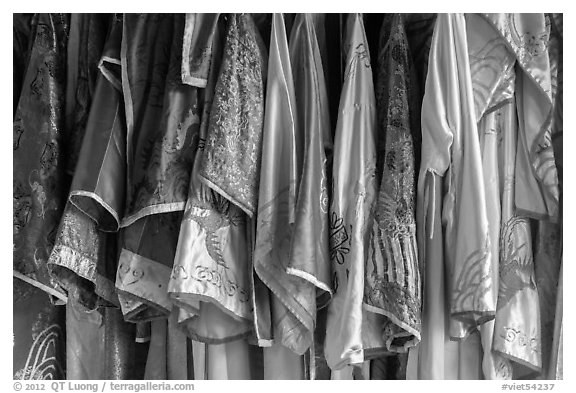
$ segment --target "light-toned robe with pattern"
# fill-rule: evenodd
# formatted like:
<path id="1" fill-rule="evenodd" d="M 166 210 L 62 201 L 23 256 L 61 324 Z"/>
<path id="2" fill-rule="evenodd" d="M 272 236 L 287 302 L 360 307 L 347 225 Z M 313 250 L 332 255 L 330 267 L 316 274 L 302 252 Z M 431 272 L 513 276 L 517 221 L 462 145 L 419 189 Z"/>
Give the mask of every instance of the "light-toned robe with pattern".
<path id="1" fill-rule="evenodd" d="M 348 365 L 361 363 L 373 356 L 377 356 L 387 349 L 382 335 L 386 317 L 380 314 L 368 311 L 363 302 L 365 282 L 365 267 L 368 261 L 368 254 L 376 194 L 376 106 L 369 51 L 362 18 L 360 14 L 349 14 L 347 22 L 344 48 L 345 60 L 344 83 L 340 100 L 334 147 L 333 190 L 330 211 L 330 256 L 334 272 L 334 297 L 329 306 L 325 344 L 325 355 L 329 367 L 335 371 Z"/>

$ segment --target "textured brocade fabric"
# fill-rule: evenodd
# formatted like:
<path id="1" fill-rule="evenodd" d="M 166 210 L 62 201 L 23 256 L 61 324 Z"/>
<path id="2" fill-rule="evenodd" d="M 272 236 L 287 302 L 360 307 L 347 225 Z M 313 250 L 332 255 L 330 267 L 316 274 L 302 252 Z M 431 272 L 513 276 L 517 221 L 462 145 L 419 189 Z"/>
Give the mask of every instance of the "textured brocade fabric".
<path id="1" fill-rule="evenodd" d="M 361 15 L 349 14 L 346 27 L 345 56 L 346 61 L 345 78 L 340 100 L 339 113 L 334 144 L 333 197 L 330 209 L 330 255 L 334 273 L 333 277 L 334 296 L 329 306 L 325 346 L 326 361 L 332 370 L 340 369 L 350 364 L 361 363 L 386 351 L 386 345 L 383 339 L 384 316 L 365 310 L 363 304 L 365 268 L 367 262 L 370 236 L 377 190 L 375 174 L 376 166 L 376 106 L 368 46 Z"/>
<path id="2" fill-rule="evenodd" d="M 68 200 L 61 220 L 55 244 L 48 262 L 51 275 L 63 286 L 71 297 L 88 309 L 95 309 L 99 303 L 98 296 L 113 304 L 118 304 L 114 288 L 116 249 L 115 235 L 99 231 L 97 222 Z M 103 102 L 110 103 L 113 111 L 115 101 L 107 94 L 112 92 L 112 97 L 119 95 L 100 73 L 97 67 L 105 44 L 104 40 L 108 26 L 106 22 L 97 18 L 104 18 L 85 14 L 73 14 L 78 26 L 79 41 L 74 60 L 78 61 L 76 80 L 68 81 L 75 84 L 68 91 L 70 99 L 76 98 L 69 108 L 67 116 L 67 129 L 70 140 L 69 152 L 74 163 L 69 162 L 68 170 L 74 170 L 80 154 L 85 133 L 88 129 L 88 147 L 83 150 L 84 155 L 89 150 L 91 155 L 97 156 L 94 152 L 101 151 L 102 145 L 97 146 L 93 145 L 95 134 L 107 129 L 99 127 L 102 123 L 95 125 L 96 119 L 104 119 L 106 115 L 113 112 L 102 110 L 107 107 Z M 93 176 L 90 171 L 97 168 L 90 168 L 86 172 L 86 160 L 82 158 L 75 185 L 83 184 L 82 176 Z M 103 89 L 103 84 L 110 85 L 111 90 Z M 94 113 L 90 119 L 88 111 L 93 109 Z M 108 119 L 115 120 L 117 116 L 111 115 Z M 75 73 L 69 71 L 69 79 Z M 70 47 L 68 56 L 72 56 Z M 109 47 L 105 54 L 110 54 Z"/>
<path id="3" fill-rule="evenodd" d="M 183 14 L 126 14 L 124 18 L 121 59 L 122 65 L 122 85 L 126 106 L 127 134 L 128 186 L 126 204 L 122 227 L 126 227 L 147 215 L 184 210 L 194 154 L 197 144 L 200 111 L 198 107 L 197 88 L 181 83 L 182 43 L 185 19 Z"/>
<path id="4" fill-rule="evenodd" d="M 414 150 L 410 124 L 410 112 L 420 108 L 410 107 L 409 92 L 413 87 L 412 67 L 402 15 L 395 14 L 385 17 L 382 28 L 376 85 L 376 95 L 378 108 L 379 140 L 383 141 L 379 157 L 383 157 L 382 164 L 377 167 L 382 179 L 376 205 L 376 210 L 368 261 L 366 265 L 364 301 L 370 311 L 384 315 L 389 319 L 383 331 L 388 350 L 402 352 L 418 344 L 420 337 L 421 287 L 416 238 L 415 207 L 415 181 Z"/>
<path id="5" fill-rule="evenodd" d="M 279 277 L 283 277 L 286 286 L 294 280 L 285 273 L 285 266 L 289 263 L 290 229 L 295 216 L 296 186 L 297 171 L 295 150 L 297 121 L 295 92 L 287 38 L 283 16 L 274 13 L 272 21 L 266 97 L 266 111 L 264 116 L 262 158 L 263 165 L 260 177 L 259 200 L 254 254 L 253 261 L 254 271 L 256 334 L 260 343 L 265 342 L 269 346 L 274 338 L 276 345 L 266 350 L 264 355 L 268 361 L 278 359 L 284 352 L 280 346 L 295 347 L 296 339 L 302 339 L 293 333 L 291 337 L 285 337 L 284 332 L 293 332 L 301 334 L 302 326 L 296 317 L 277 296 L 271 293 L 271 289 L 282 288 L 281 284 L 270 288 L 271 269 L 275 268 Z M 285 303 L 291 294 L 286 294 Z M 298 329 L 290 329 L 293 325 Z"/>
<path id="6" fill-rule="evenodd" d="M 53 246 L 64 205 L 66 190 L 64 171 L 66 163 L 63 155 L 64 147 L 64 122 L 66 49 L 69 24 L 69 16 L 65 14 L 37 14 L 30 56 L 13 124 L 13 263 L 14 275 L 45 290 L 59 298 L 65 300 L 66 296 L 58 285 L 49 275 L 46 264 Z"/>
<path id="7" fill-rule="evenodd" d="M 264 101 L 264 84 L 266 72 L 267 52 L 250 14 L 229 14 L 222 64 L 216 87 L 211 111 L 209 128 L 199 174 L 203 182 L 246 212 L 249 216 L 253 216 L 257 210 L 258 184 L 260 169 L 261 143 Z"/>

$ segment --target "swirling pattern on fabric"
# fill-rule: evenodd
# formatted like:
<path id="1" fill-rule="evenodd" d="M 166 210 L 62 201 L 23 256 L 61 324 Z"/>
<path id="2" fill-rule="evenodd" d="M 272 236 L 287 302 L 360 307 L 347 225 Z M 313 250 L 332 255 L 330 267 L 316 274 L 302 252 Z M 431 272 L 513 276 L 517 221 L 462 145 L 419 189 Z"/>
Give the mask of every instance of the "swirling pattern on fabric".
<path id="1" fill-rule="evenodd" d="M 200 112 L 196 88 L 181 83 L 182 45 L 185 20 L 183 14 L 127 14 L 124 21 L 122 58 L 122 84 L 126 106 L 127 126 L 128 193 L 122 226 L 126 227 L 147 215 L 184 210 L 200 121 Z"/>
<path id="2" fill-rule="evenodd" d="M 249 14 L 229 14 L 228 19 L 228 29 L 226 34 L 223 58 L 210 115 L 210 121 L 204 153 L 199 174 L 203 182 L 246 212 L 250 217 L 256 213 L 257 206 L 264 102 L 264 84 L 267 66 L 267 54 L 261 38 Z"/>
<path id="3" fill-rule="evenodd" d="M 72 23 L 76 20 L 77 30 L 70 33 L 70 38 L 78 42 L 75 47 L 68 46 L 68 80 L 66 86 L 67 91 L 66 104 L 66 135 L 68 147 L 67 152 L 67 172 L 73 174 L 77 163 L 88 120 L 92 102 L 92 98 L 95 92 L 97 78 L 100 73 L 98 67 L 109 30 L 111 18 L 109 14 L 93 14 L 81 13 L 72 15 Z"/>
<path id="4" fill-rule="evenodd" d="M 66 296 L 61 288 L 49 275 L 46 264 L 55 241 L 57 229 L 62 213 L 67 190 L 64 177 L 65 159 L 62 153 L 65 149 L 64 131 L 65 75 L 66 49 L 69 25 L 69 14 L 37 14 L 30 56 L 17 109 L 14 117 L 13 140 L 13 267 L 14 275 L 47 291 L 58 298 L 65 300 Z"/>
<path id="5" fill-rule="evenodd" d="M 507 13 L 503 14 L 482 14 L 502 37 L 517 59 L 520 74 L 517 80 L 519 130 L 517 160 L 517 168 L 515 202 L 519 212 L 537 219 L 546 218 L 554 221 L 558 221 L 559 199 L 558 179 L 553 150 L 551 132 L 553 114 L 553 99 L 552 72 L 549 54 L 550 36 L 550 19 L 542 13 Z"/>
<path id="6" fill-rule="evenodd" d="M 426 188 L 425 180 L 427 172 L 445 177 L 448 187 L 443 198 L 442 214 L 445 225 L 445 241 L 447 277 L 453 327 L 451 337 L 465 337 L 472 328 L 493 318 L 496 310 L 496 297 L 489 289 L 492 285 L 489 232 L 481 153 L 476 118 L 469 115 L 475 113 L 472 81 L 470 69 L 465 18 L 460 14 L 440 14 L 438 18 L 432 45 L 422 109 L 422 161 L 419 179 L 418 192 L 425 196 Z M 430 207 L 439 202 L 431 194 Z"/>
<path id="7" fill-rule="evenodd" d="M 408 91 L 412 88 L 413 72 L 403 18 L 401 14 L 385 15 L 380 39 L 376 85 L 376 100 L 378 108 L 379 156 L 383 158 L 378 170 L 382 173 L 373 228 L 371 250 L 365 273 L 364 303 L 370 306 L 370 311 L 383 314 L 395 324 L 385 331 L 385 339 L 389 350 L 402 352 L 419 343 L 420 337 L 421 283 L 416 241 L 414 148 L 410 126 L 410 112 L 420 109 L 410 105 Z"/>
<path id="8" fill-rule="evenodd" d="M 540 371 L 542 367 L 541 340 L 541 314 L 538 290 L 536 282 L 532 243 L 533 239 L 531 226 L 528 218 L 519 214 L 515 204 L 515 189 L 514 185 L 518 171 L 516 164 L 518 130 L 516 113 L 513 102 L 499 109 L 498 126 L 503 137 L 502 154 L 503 181 L 502 186 L 502 208 L 499 247 L 499 283 L 497 308 L 492 346 L 493 351 L 509 361 L 512 379 L 526 376 L 527 370 Z"/>
<path id="9" fill-rule="evenodd" d="M 186 15 L 186 21 L 182 49 L 182 69 L 181 67 L 182 82 L 189 85 L 201 88 L 205 88 L 207 84 L 209 72 L 213 55 L 213 39 L 217 26 L 220 14 L 214 13 L 191 13 Z"/>
<path id="10" fill-rule="evenodd" d="M 99 178 L 92 171 L 97 170 L 97 166 L 86 168 L 86 158 L 79 159 L 82 152 L 96 158 L 104 150 L 102 142 L 96 145 L 90 143 L 105 133 L 106 128 L 102 127 L 106 117 L 112 125 L 117 118 L 113 111 L 117 109 L 119 92 L 105 79 L 98 68 L 101 55 L 110 56 L 110 42 L 104 42 L 108 29 L 109 15 L 74 14 L 72 19 L 76 22 L 77 48 L 69 48 L 69 63 L 74 62 L 75 71 L 69 69 L 68 97 L 73 103 L 67 102 L 67 133 L 70 143 L 69 154 L 68 171 L 74 171 L 78 162 L 80 163 L 72 191 L 85 191 L 76 187 L 88 177 Z M 65 207 L 54 246 L 48 262 L 50 273 L 67 291 L 68 295 L 88 309 L 93 310 L 100 304 L 118 304 L 114 286 L 116 250 L 116 235 L 100 231 L 96 219 L 101 217 L 88 215 L 69 200 Z M 74 202 L 85 209 L 88 204 L 73 197 Z M 85 135 L 88 135 L 87 147 L 82 150 Z M 87 115 L 91 109 L 94 113 L 91 118 Z M 104 89 L 102 85 L 109 85 L 110 90 Z M 95 212 L 87 208 L 88 213 Z M 110 40 L 115 40 L 113 35 Z"/>

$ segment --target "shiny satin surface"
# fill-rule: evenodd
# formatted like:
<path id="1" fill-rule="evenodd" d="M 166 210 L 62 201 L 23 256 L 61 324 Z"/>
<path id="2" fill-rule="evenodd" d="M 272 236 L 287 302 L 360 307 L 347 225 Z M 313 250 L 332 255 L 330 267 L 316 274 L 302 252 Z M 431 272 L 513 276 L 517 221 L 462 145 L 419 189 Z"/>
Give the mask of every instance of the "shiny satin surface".
<path id="1" fill-rule="evenodd" d="M 189 85 L 201 88 L 205 88 L 208 81 L 208 76 L 213 56 L 213 42 L 220 14 L 216 13 L 187 13 L 186 18 L 182 50 L 182 65 L 181 70 L 182 82 Z"/>
<path id="2" fill-rule="evenodd" d="M 68 296 L 73 298 L 87 309 L 94 310 L 103 301 L 118 305 L 118 301 L 114 286 L 114 279 L 116 271 L 116 240 L 115 235 L 98 230 L 95 222 L 72 204 L 68 202 L 65 208 L 60 224 L 54 247 L 51 252 L 48 264 L 51 275 L 66 289 Z"/>
<path id="3" fill-rule="evenodd" d="M 114 18 L 110 33 L 104 48 L 101 61 L 99 67 L 102 75 L 98 78 L 85 134 L 68 200 L 96 223 L 99 230 L 114 232 L 118 231 L 124 211 L 126 164 L 126 126 L 120 81 L 120 47 L 122 36 L 122 18 Z"/>
<path id="4" fill-rule="evenodd" d="M 329 306 L 325 346 L 326 361 L 331 369 L 336 370 L 351 364 L 361 363 L 371 356 L 375 356 L 386 347 L 382 337 L 383 316 L 365 310 L 363 306 L 364 282 L 364 270 L 367 260 L 369 239 L 373 216 L 373 205 L 377 194 L 375 177 L 376 159 L 376 106 L 369 52 L 361 14 L 350 14 L 346 23 L 345 56 L 346 66 L 344 83 L 341 95 L 334 147 L 333 188 L 332 203 L 330 207 L 330 255 L 334 272 L 334 297 Z"/>
<path id="5" fill-rule="evenodd" d="M 63 210 L 67 190 L 64 176 L 66 140 L 64 138 L 66 45 L 69 28 L 69 14 L 36 14 L 35 26 L 26 73 L 23 77 L 23 85 L 13 122 L 13 274 L 22 279 L 47 291 L 51 294 L 65 301 L 66 297 L 64 292 L 50 276 L 46 264 L 54 243 L 57 229 Z"/>
<path id="6" fill-rule="evenodd" d="M 504 125 L 502 120 L 505 115 L 501 107 L 511 107 L 515 88 L 515 69 L 516 57 L 508 48 L 504 40 L 486 19 L 476 14 L 465 14 L 469 59 L 479 140 L 482 158 L 483 175 L 491 253 L 489 259 L 492 284 L 488 289 L 493 297 L 498 296 L 499 284 L 500 260 L 501 200 L 501 186 L 509 174 L 505 174 L 501 169 L 504 165 L 501 158 L 508 153 L 500 153 L 500 142 L 504 137 L 502 131 Z M 495 321 L 491 319 L 480 326 L 483 351 L 483 371 L 485 379 L 512 379 L 512 371 L 508 362 L 504 360 L 500 354 L 492 351 Z"/>
<path id="7" fill-rule="evenodd" d="M 88 309 L 95 309 L 102 298 L 107 302 L 119 304 L 114 289 L 115 261 L 115 235 L 100 231 L 95 221 L 72 203 L 67 201 L 50 258 L 48 262 L 50 273 L 66 290 L 71 297 Z M 110 84 L 100 72 L 98 66 L 104 46 L 109 23 L 113 19 L 108 15 L 82 14 L 72 14 L 72 20 L 75 31 L 69 32 L 76 42 L 68 47 L 68 73 L 66 111 L 66 127 L 69 140 L 69 152 L 68 170 L 73 172 L 78 160 L 89 118 L 93 122 L 100 116 L 106 116 L 106 112 L 102 110 L 102 99 L 108 100 L 110 91 L 102 88 L 101 84 Z M 94 141 L 94 132 L 102 132 L 92 124 L 90 130 L 89 143 Z M 78 177 L 86 176 L 85 166 L 87 161 L 83 159 Z M 98 105 L 92 106 L 96 93 L 95 88 L 98 83 Z M 91 153 L 103 147 L 90 145 Z M 99 112 L 90 118 L 88 112 L 93 109 Z M 77 178 L 76 184 L 93 180 Z M 109 268 L 110 261 L 114 265 L 113 270 Z"/>
<path id="8" fill-rule="evenodd" d="M 273 334 L 275 340 L 301 356 L 312 344 L 317 307 L 322 307 L 330 297 L 330 266 L 328 256 L 328 203 L 325 149 L 331 146 L 326 88 L 319 49 L 311 15 L 300 14 L 296 17 L 292 29 L 290 43 L 287 48 L 284 23 L 281 15 L 274 15 L 269 65 L 267 109 L 264 122 L 264 138 L 255 257 L 253 262 L 259 276 L 275 295 L 275 299 L 272 303 L 272 315 L 278 316 L 273 322 Z"/>
<path id="9" fill-rule="evenodd" d="M 71 28 L 69 36 L 66 93 L 66 136 L 68 140 L 67 159 L 67 172 L 73 174 L 77 163 L 85 132 L 97 79 L 100 73 L 98 67 L 106 40 L 112 18 L 110 14 L 99 14 L 75 13 L 71 16 Z M 72 45 L 75 38 L 77 45 Z M 71 30 L 76 27 L 75 31 Z"/>
<path id="10" fill-rule="evenodd" d="M 534 258 L 533 258 L 531 226 L 526 216 L 520 214 L 514 204 L 515 178 L 518 172 L 515 160 L 517 154 L 515 141 L 519 133 L 513 104 L 503 107 L 501 130 L 504 138 L 504 171 L 503 182 L 500 245 L 500 275 L 497 310 L 494 331 L 493 350 L 517 364 L 510 365 L 507 371 L 515 378 L 527 373 L 519 365 L 538 371 L 542 368 L 540 307 L 538 289 L 535 284 Z"/>
<path id="11" fill-rule="evenodd" d="M 378 108 L 378 152 L 377 177 L 381 179 L 376 204 L 375 218 L 373 222 L 371 244 L 365 274 L 364 302 L 371 311 L 385 316 L 388 320 L 384 329 L 384 337 L 388 350 L 394 352 L 405 352 L 420 341 L 421 284 L 416 237 L 415 206 L 415 161 L 412 134 L 411 111 L 421 111 L 410 98 L 415 83 L 403 18 L 399 13 L 384 17 L 380 36 L 376 90 L 376 100 Z"/>
<path id="12" fill-rule="evenodd" d="M 187 202 L 183 218 L 181 222 L 177 248 L 168 287 L 168 291 L 171 301 L 180 308 L 179 323 L 189 336 L 196 340 L 213 344 L 231 341 L 246 336 L 252 329 L 252 308 L 249 275 L 250 271 L 249 246 L 249 224 L 246 214 L 239 208 L 209 188 L 200 180 L 199 173 L 205 146 L 202 142 L 196 154 L 194 166 L 192 170 Z M 222 59 L 222 49 L 221 38 L 224 32 L 218 27 L 213 37 L 211 66 L 204 96 L 204 105 L 200 130 L 200 140 L 205 141 L 208 131 L 213 99 Z"/>
<path id="13" fill-rule="evenodd" d="M 284 20 L 281 14 L 273 15 L 267 76 L 266 109 L 264 116 L 262 155 L 262 167 L 260 181 L 253 266 L 256 275 L 253 280 L 257 338 L 261 341 L 265 340 L 270 346 L 273 336 L 276 341 L 284 341 L 282 325 L 297 327 L 296 331 L 292 328 L 284 330 L 297 332 L 303 328 L 298 320 L 277 297 L 281 295 L 290 300 L 290 293 L 271 293 L 269 277 L 273 278 L 272 268 L 283 278 L 286 286 L 293 280 L 283 271 L 288 263 L 290 243 L 283 239 L 289 240 L 291 224 L 295 217 L 297 162 L 295 147 L 296 143 L 297 112 L 293 79 Z M 274 289 L 282 288 L 282 282 L 278 282 Z M 291 342 L 284 343 L 294 346 L 294 337 Z"/>
<path id="14" fill-rule="evenodd" d="M 423 135 L 422 156 L 418 193 L 424 193 L 424 178 L 428 171 L 446 178 L 448 189 L 444 196 L 442 217 L 445 228 L 445 255 L 448 278 L 447 284 L 450 295 L 451 337 L 464 338 L 474 326 L 494 318 L 497 297 L 489 290 L 493 284 L 490 267 L 490 245 L 481 156 L 477 126 L 473 115 L 475 111 L 464 15 L 458 14 L 439 14 L 433 38 L 422 110 L 422 131 Z"/>
<path id="15" fill-rule="evenodd" d="M 209 127 L 206 137 L 204 152 L 199 173 L 201 180 L 208 186 L 252 216 L 256 213 L 258 196 L 258 182 L 260 170 L 261 145 L 264 103 L 264 89 L 267 66 L 267 52 L 250 14 L 229 14 L 223 56 L 211 110 Z"/>
<path id="16" fill-rule="evenodd" d="M 126 210 L 120 226 L 127 227 L 144 216 L 184 210 L 193 159 L 198 141 L 200 113 L 196 88 L 181 83 L 182 46 L 185 18 L 183 14 L 126 14 L 124 18 L 121 55 L 122 73 L 122 87 L 125 101 L 127 129 L 127 181 Z"/>

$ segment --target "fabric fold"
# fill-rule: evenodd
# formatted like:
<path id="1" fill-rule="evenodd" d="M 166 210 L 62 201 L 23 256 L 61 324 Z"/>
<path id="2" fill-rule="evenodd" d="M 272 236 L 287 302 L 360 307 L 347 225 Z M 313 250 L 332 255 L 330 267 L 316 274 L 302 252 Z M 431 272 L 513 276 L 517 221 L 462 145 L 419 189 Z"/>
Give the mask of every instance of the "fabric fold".
<path id="1" fill-rule="evenodd" d="M 201 180 L 208 186 L 243 210 L 251 217 L 255 214 L 257 208 L 258 184 L 260 169 L 262 123 L 264 104 L 264 85 L 266 77 L 266 67 L 267 56 L 266 49 L 250 15 L 246 14 L 229 14 L 228 23 L 223 52 L 223 59 L 215 90 L 210 116 L 210 123 L 199 173 Z"/>
<path id="2" fill-rule="evenodd" d="M 451 337 L 462 338 L 478 325 L 494 318 L 497 300 L 490 290 L 493 285 L 490 272 L 490 246 L 481 157 L 476 120 L 472 115 L 475 111 L 464 14 L 443 14 L 438 16 L 436 29 L 433 37 L 422 109 L 422 159 L 419 180 L 418 192 L 423 192 L 425 173 L 431 172 L 446 178 L 448 189 L 444 196 L 442 218 L 445 229 L 445 241 L 451 322 Z"/>
<path id="3" fill-rule="evenodd" d="M 346 24 L 344 85 L 342 89 L 334 145 L 333 188 L 330 210 L 330 257 L 334 272 L 333 277 L 334 296 L 329 306 L 325 344 L 325 354 L 328 365 L 334 371 L 351 364 L 361 363 L 386 351 L 386 345 L 383 339 L 385 316 L 367 311 L 363 304 L 365 268 L 367 262 L 377 189 L 375 174 L 376 168 L 376 137 L 377 115 L 369 51 L 361 14 L 349 14 Z"/>
<path id="4" fill-rule="evenodd" d="M 421 283 L 416 238 L 415 205 L 415 181 L 414 150 L 410 120 L 412 111 L 418 111 L 409 100 L 412 88 L 414 71 L 412 67 L 403 18 L 399 13 L 384 17 L 380 38 L 376 87 L 376 99 L 378 110 L 378 148 L 380 160 L 377 175 L 381 180 L 376 205 L 375 219 L 372 227 L 371 242 L 365 276 L 364 302 L 370 311 L 384 315 L 388 320 L 384 332 L 387 349 L 394 352 L 404 352 L 420 342 Z"/>
<path id="5" fill-rule="evenodd" d="M 223 60 L 222 33 L 220 26 L 214 31 L 212 47 L 212 57 L 204 97 L 204 104 L 200 129 L 200 142 L 192 170 L 186 206 L 180 228 L 177 247 L 168 287 L 168 293 L 172 302 L 180 307 L 179 326 L 194 340 L 215 344 L 236 340 L 249 334 L 252 330 L 252 296 L 249 279 L 250 265 L 249 221 L 246 215 L 241 209 L 212 190 L 201 181 L 199 175 L 202 160 L 205 153 L 205 142 L 211 126 L 210 120 L 221 64 Z"/>
<path id="6" fill-rule="evenodd" d="M 59 222 L 62 216 L 68 185 L 65 176 L 65 113 L 66 53 L 70 19 L 68 14 L 36 14 L 33 21 L 34 29 L 31 35 L 31 49 L 19 99 L 13 120 L 13 275 L 46 291 L 62 301 L 66 301 L 66 293 L 49 274 L 47 262 L 54 243 Z"/>

